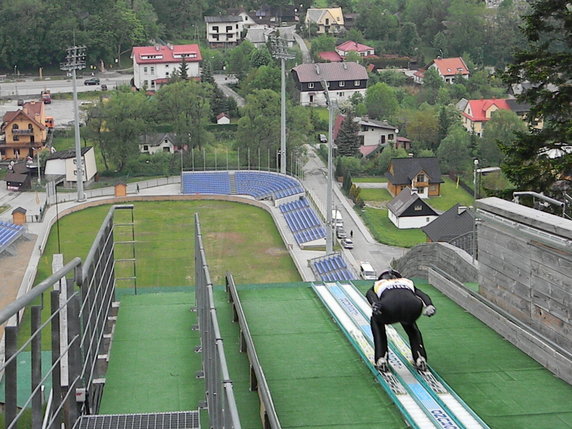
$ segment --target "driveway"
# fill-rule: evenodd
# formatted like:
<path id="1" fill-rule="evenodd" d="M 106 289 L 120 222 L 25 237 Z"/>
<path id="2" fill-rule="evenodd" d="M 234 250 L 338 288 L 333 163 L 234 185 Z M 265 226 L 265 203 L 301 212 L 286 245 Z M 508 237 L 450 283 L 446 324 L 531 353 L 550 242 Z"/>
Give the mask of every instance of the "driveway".
<path id="1" fill-rule="evenodd" d="M 239 81 L 234 77 L 230 77 L 225 74 L 214 74 L 213 77 L 216 83 L 223 92 L 225 96 L 234 98 L 236 101 L 238 106 L 240 107 L 244 106 L 245 102 L 243 98 L 227 85 L 236 83 Z"/>
<path id="2" fill-rule="evenodd" d="M 294 37 L 300 48 L 302 53 L 303 61 L 305 63 L 313 63 L 310 53 L 302 37 L 296 33 L 293 33 Z"/>

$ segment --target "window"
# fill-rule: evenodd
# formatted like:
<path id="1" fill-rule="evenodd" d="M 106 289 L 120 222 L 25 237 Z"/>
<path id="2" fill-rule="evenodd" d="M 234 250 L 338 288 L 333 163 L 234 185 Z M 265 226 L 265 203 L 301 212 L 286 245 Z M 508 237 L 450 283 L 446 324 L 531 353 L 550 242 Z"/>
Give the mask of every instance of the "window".
<path id="1" fill-rule="evenodd" d="M 385 135 L 381 135 L 381 144 L 385 144 L 386 142 L 386 137 Z"/>
<path id="2" fill-rule="evenodd" d="M 143 69 L 144 73 L 147 73 L 148 69 L 149 68 L 145 67 Z"/>
<path id="3" fill-rule="evenodd" d="M 155 69 L 152 65 L 150 68 L 150 73 L 153 74 L 154 74 Z"/>
<path id="4" fill-rule="evenodd" d="M 419 182 L 425 182 L 425 178 L 424 174 L 418 174 L 416 178 L 416 181 Z"/>
<path id="5" fill-rule="evenodd" d="M 18 130 L 19 128 L 18 124 L 13 124 L 12 126 L 12 130 Z"/>
<path id="6" fill-rule="evenodd" d="M 149 146 L 147 145 L 143 145 L 143 151 L 148 151 L 149 150 Z"/>
<path id="7" fill-rule="evenodd" d="M 314 84 L 315 83 L 312 82 L 308 83 L 308 87 L 309 89 L 313 89 L 314 88 Z"/>
<path id="8" fill-rule="evenodd" d="M 315 96 L 311 95 L 309 97 L 309 102 L 312 103 L 314 102 L 314 97 Z"/>
<path id="9" fill-rule="evenodd" d="M 420 211 L 422 210 L 422 206 L 420 203 L 419 205 L 415 205 L 414 208 L 415 211 Z"/>
<path id="10" fill-rule="evenodd" d="M 169 64 L 165 64 L 165 68 L 169 68 Z"/>
<path id="11" fill-rule="evenodd" d="M 354 86 L 360 86 L 360 82 L 361 81 L 358 80 L 354 81 Z"/>
<path id="12" fill-rule="evenodd" d="M 226 32 L 232 32 L 232 26 L 226 26 Z"/>
<path id="13" fill-rule="evenodd" d="M 213 32 L 219 32 L 219 27 L 217 26 L 213 26 L 212 28 Z"/>
<path id="14" fill-rule="evenodd" d="M 428 217 L 426 217 L 426 222 L 429 222 L 430 220 L 430 218 Z"/>
<path id="15" fill-rule="evenodd" d="M 343 92 L 339 92 L 336 94 L 340 97 L 343 97 L 344 95 L 344 93 Z"/>
<path id="16" fill-rule="evenodd" d="M 344 87 L 345 86 L 345 82 L 344 81 L 340 81 L 339 83 L 339 87 Z"/>
<path id="17" fill-rule="evenodd" d="M 170 152 L 170 148 L 168 147 L 163 147 L 163 152 L 171 153 Z"/>
<path id="18" fill-rule="evenodd" d="M 394 140 L 394 135 L 392 134 L 388 134 L 388 140 Z"/>

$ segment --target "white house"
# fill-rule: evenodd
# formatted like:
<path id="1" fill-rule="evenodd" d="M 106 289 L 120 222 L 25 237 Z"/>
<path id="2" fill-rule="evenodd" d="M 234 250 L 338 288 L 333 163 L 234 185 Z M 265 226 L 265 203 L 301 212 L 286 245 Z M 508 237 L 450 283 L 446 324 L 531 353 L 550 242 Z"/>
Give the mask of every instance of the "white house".
<path id="1" fill-rule="evenodd" d="M 396 144 L 398 131 L 399 131 L 396 127 L 391 125 L 386 121 L 378 121 L 372 120 L 366 117 L 354 117 L 354 122 L 359 124 L 358 136 L 360 137 L 361 143 L 360 152 L 365 156 L 370 154 L 379 146 L 384 147 L 391 143 Z M 334 140 L 336 139 L 344 119 L 345 119 L 345 115 L 338 115 L 335 120 L 333 131 Z"/>
<path id="2" fill-rule="evenodd" d="M 412 191 L 409 187 L 405 187 L 391 202 L 387 203 L 388 213 L 388 217 L 395 226 L 400 229 L 411 229 L 424 227 L 434 220 L 438 218 L 438 213 L 429 206 L 417 193 Z"/>
<path id="3" fill-rule="evenodd" d="M 139 149 L 141 153 L 155 154 L 159 152 L 174 153 L 178 147 L 176 144 L 176 138 L 175 134 L 171 133 L 156 133 L 154 134 L 147 134 L 140 137 Z"/>
<path id="4" fill-rule="evenodd" d="M 76 154 L 75 149 L 55 152 L 47 157 L 45 167 L 45 175 L 65 176 L 64 182 L 64 186 L 71 186 L 77 182 Z M 81 149 L 83 169 L 83 180 L 84 184 L 92 183 L 97 173 L 96 161 L 93 147 L 85 147 Z"/>
<path id="5" fill-rule="evenodd" d="M 306 26 L 314 23 L 317 27 L 317 34 L 336 34 L 344 30 L 344 18 L 342 8 L 338 7 L 332 8 L 311 8 L 307 9 L 305 22 Z"/>
<path id="6" fill-rule="evenodd" d="M 342 57 L 346 57 L 350 52 L 355 52 L 362 57 L 369 57 L 375 55 L 375 51 L 373 47 L 352 41 L 347 41 L 335 47 L 335 51 Z"/>
<path id="7" fill-rule="evenodd" d="M 323 81 L 326 81 L 327 86 L 330 98 L 340 103 L 350 99 L 354 93 L 359 93 L 365 97 L 367 86 L 368 76 L 365 67 L 355 62 L 341 62 L 337 63 L 329 63 L 301 64 L 291 70 L 292 75 L 294 79 L 296 87 L 300 95 L 300 104 L 304 106 L 326 106 L 326 99 L 323 86 Z"/>
<path id="8" fill-rule="evenodd" d="M 226 113 L 223 112 L 216 116 L 216 120 L 218 125 L 226 125 L 231 123 L 230 119 Z"/>
<path id="9" fill-rule="evenodd" d="M 133 60 L 134 86 L 137 88 L 145 88 L 149 90 L 157 90 L 171 78 L 175 74 L 179 72 L 184 57 L 187 67 L 187 74 L 189 78 L 200 78 L 200 70 L 199 66 L 202 58 L 198 44 L 176 45 L 167 44 L 169 45 L 160 45 L 137 47 L 133 48 L 131 56 Z"/>
<path id="10" fill-rule="evenodd" d="M 243 29 L 243 25 L 244 19 L 240 16 L 228 16 L 205 16 L 204 19 L 206 26 L 206 34 L 209 47 L 224 47 L 237 45 L 241 40 L 241 33 Z"/>

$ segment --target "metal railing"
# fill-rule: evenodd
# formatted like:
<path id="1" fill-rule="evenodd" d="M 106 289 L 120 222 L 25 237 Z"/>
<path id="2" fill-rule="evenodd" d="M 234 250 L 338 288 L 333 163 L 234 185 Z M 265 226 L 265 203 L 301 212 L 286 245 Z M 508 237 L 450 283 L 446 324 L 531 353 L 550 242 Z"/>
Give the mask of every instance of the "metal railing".
<path id="1" fill-rule="evenodd" d="M 247 352 L 250 366 L 250 391 L 259 391 L 259 396 L 261 403 L 260 407 L 263 429 L 280 429 L 281 427 L 274 405 L 266 378 L 259 361 L 254 344 L 235 284 L 232 274 L 227 273 L 226 278 L 226 287 L 233 310 L 233 321 L 238 322 L 240 331 L 240 352 Z"/>
<path id="2" fill-rule="evenodd" d="M 201 342 L 199 349 L 202 354 L 202 365 L 203 369 L 200 375 L 205 379 L 206 393 L 206 402 L 210 423 L 210 427 L 219 429 L 230 428 L 239 429 L 241 426 L 234 394 L 233 385 L 229 375 L 222 337 L 221 337 L 213 295 L 213 286 L 211 281 L 205 253 L 203 246 L 198 214 L 195 214 L 195 279 L 196 283 L 195 291 L 198 326 Z"/>
<path id="3" fill-rule="evenodd" d="M 105 338 L 111 327 L 109 323 L 115 292 L 113 216 L 116 209 L 134 209 L 131 205 L 111 207 L 84 263 L 79 258 L 75 258 L 21 297 L 12 302 L 0 311 L 0 323 L 8 322 L 5 328 L 5 359 L 0 369 L 5 375 L 5 397 L 4 416 L 6 428 L 29 427 L 34 429 L 63 427 L 72 428 L 81 413 L 97 413 L 103 388 L 102 377 L 106 368 L 100 363 L 105 355 Z M 30 395 L 22 403 L 18 403 L 19 384 L 27 382 L 26 377 L 18 377 L 18 356 L 30 350 L 31 369 L 29 381 Z M 51 358 L 48 363 L 42 357 L 42 336 L 47 330 L 51 339 Z M 30 335 L 20 332 L 22 316 L 29 313 L 31 328 Z M 43 390 L 50 378 L 52 387 L 49 404 L 44 411 Z M 49 316 L 42 315 L 42 310 L 48 306 L 49 301 Z M 46 375 L 42 375 L 42 368 L 48 368 Z M 24 344 L 19 346 L 18 339 Z"/>

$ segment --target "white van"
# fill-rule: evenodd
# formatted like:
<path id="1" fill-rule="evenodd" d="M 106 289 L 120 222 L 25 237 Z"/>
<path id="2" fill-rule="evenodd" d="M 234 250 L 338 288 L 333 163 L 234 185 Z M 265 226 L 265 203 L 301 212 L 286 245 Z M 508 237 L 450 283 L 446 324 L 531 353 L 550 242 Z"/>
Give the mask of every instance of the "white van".
<path id="1" fill-rule="evenodd" d="M 365 280 L 377 280 L 377 275 L 374 269 L 369 262 L 362 262 L 360 265 L 360 277 Z"/>
<path id="2" fill-rule="evenodd" d="M 343 221 L 341 213 L 339 210 L 333 210 L 332 213 L 332 219 L 333 225 L 335 228 L 339 227 L 343 227 Z"/>

